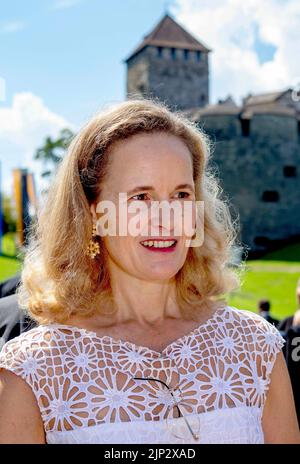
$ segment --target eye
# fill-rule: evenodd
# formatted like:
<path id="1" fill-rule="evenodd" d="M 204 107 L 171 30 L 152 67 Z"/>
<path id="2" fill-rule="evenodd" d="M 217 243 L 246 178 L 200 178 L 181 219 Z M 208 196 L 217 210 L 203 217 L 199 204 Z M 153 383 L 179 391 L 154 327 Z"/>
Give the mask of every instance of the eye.
<path id="1" fill-rule="evenodd" d="M 139 193 L 141 194 L 138 194 L 130 198 L 138 201 L 141 200 L 139 201 L 144 201 L 145 199 L 146 198 L 142 198 L 140 197 L 144 197 L 148 194 L 144 193 Z"/>
<path id="2" fill-rule="evenodd" d="M 183 192 L 178 192 L 179 196 L 181 194 L 183 194 L 186 196 L 180 198 L 186 198 L 190 196 L 190 193 L 189 192 L 185 192 L 181 191 Z"/>

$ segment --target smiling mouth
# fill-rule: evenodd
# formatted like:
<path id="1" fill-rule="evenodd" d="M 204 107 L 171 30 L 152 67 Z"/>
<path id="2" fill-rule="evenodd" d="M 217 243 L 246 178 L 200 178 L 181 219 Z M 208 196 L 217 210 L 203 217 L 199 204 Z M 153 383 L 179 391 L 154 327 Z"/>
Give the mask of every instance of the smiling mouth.
<path id="1" fill-rule="evenodd" d="M 149 251 L 163 252 L 172 251 L 176 248 L 177 242 L 177 240 L 149 240 L 141 242 L 140 243 L 143 247 Z"/>

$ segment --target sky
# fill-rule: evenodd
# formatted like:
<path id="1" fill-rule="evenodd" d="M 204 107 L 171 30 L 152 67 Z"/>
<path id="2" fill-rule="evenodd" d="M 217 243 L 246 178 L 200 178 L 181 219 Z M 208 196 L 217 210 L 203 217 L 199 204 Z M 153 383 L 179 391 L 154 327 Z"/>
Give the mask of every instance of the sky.
<path id="1" fill-rule="evenodd" d="M 284 89 L 296 85 L 300 80 L 300 0 L 168 0 L 26 0 L 0 0 L 0 153 L 2 181 L 2 189 L 7 193 L 12 193 L 12 169 L 16 167 L 27 167 L 35 173 L 38 191 L 42 184 L 38 181 L 42 166 L 33 160 L 33 154 L 47 135 L 55 137 L 62 128 L 69 127 L 76 132 L 94 114 L 107 104 L 122 101 L 126 98 L 126 67 L 124 60 L 163 16 L 167 8 L 176 20 L 212 50 L 210 57 L 210 100 L 213 104 L 220 98 L 226 98 L 229 94 L 239 103 L 242 97 L 248 94 Z"/>

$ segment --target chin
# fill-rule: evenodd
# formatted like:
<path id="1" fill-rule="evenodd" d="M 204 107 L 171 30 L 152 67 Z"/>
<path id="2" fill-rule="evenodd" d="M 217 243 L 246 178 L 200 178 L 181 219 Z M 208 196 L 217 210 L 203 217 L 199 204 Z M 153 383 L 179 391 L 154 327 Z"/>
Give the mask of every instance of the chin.
<path id="1" fill-rule="evenodd" d="M 161 269 L 161 268 L 156 270 L 152 269 L 147 271 L 146 269 L 143 273 L 143 274 L 146 278 L 150 280 L 154 279 L 155 280 L 165 280 L 173 278 L 177 273 L 179 270 L 177 267 L 176 269 L 172 267 L 173 268 L 167 269 Z"/>

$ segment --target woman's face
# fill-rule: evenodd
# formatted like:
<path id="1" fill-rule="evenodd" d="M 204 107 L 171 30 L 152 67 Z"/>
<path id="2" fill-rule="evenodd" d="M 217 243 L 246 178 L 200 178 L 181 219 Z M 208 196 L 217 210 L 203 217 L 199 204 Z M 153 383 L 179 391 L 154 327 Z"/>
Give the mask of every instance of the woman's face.
<path id="1" fill-rule="evenodd" d="M 108 255 L 108 264 L 113 264 L 126 273 L 141 279 L 149 281 L 160 281 L 172 278 L 184 264 L 189 249 L 185 242 L 194 234 L 182 230 L 181 235 L 176 234 L 174 215 L 169 216 L 169 222 L 163 222 L 161 214 L 150 217 L 150 209 L 151 201 L 158 201 L 167 200 L 169 207 L 175 199 L 182 207 L 185 201 L 195 201 L 192 161 L 190 151 L 181 139 L 172 135 L 163 133 L 150 134 L 142 133 L 118 142 L 112 146 L 110 154 L 111 163 L 109 168 L 109 172 L 102 189 L 100 200 L 111 200 L 116 207 L 116 220 L 117 234 L 120 221 L 119 210 L 125 207 L 128 225 L 125 236 L 102 236 Z M 129 229 L 129 225 L 133 217 L 138 217 L 139 234 L 135 237 Z M 169 242 L 162 245 L 168 245 L 176 238 L 175 246 L 171 248 L 157 248 L 155 238 Z M 145 207 L 144 214 L 138 216 L 138 210 L 131 212 L 127 210 L 134 203 Z M 191 227 L 195 226 L 195 209 L 190 216 Z M 119 204 L 119 193 L 125 193 L 123 200 Z M 101 213 L 96 215 L 92 205 L 94 218 L 100 219 Z"/>

